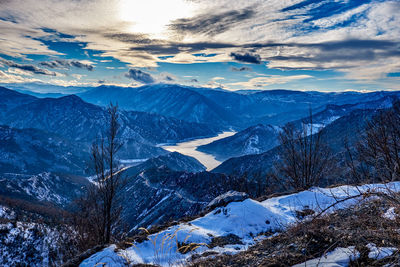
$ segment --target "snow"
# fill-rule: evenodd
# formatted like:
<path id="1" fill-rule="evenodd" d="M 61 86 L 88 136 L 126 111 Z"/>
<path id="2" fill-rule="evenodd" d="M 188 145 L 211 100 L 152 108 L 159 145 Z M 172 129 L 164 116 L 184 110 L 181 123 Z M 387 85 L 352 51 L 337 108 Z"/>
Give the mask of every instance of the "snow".
<path id="1" fill-rule="evenodd" d="M 340 116 L 334 116 L 330 117 L 326 119 L 323 121 L 322 120 L 322 124 L 326 125 L 331 123 L 340 118 Z"/>
<path id="2" fill-rule="evenodd" d="M 30 266 L 41 266 L 45 267 L 60 264 L 63 256 L 58 250 L 58 242 L 60 242 L 62 235 L 56 228 L 52 228 L 44 224 L 23 222 L 18 221 L 11 223 L 4 223 L 0 224 L 0 230 L 2 233 L 0 236 L 0 266 L 25 266 L 28 262 Z"/>
<path id="3" fill-rule="evenodd" d="M 123 257 L 118 256 L 115 252 L 114 252 L 116 248 L 115 244 L 110 246 L 104 249 L 99 253 L 97 253 L 85 260 L 85 265 L 82 266 L 125 266 L 126 262 Z"/>
<path id="4" fill-rule="evenodd" d="M 367 246 L 370 251 L 368 255 L 369 258 L 372 259 L 379 260 L 392 255 L 392 254 L 399 249 L 392 247 L 375 247 L 377 246 L 373 243 L 369 243 Z"/>
<path id="5" fill-rule="evenodd" d="M 116 252 L 115 256 L 123 257 L 134 263 L 149 263 L 158 264 L 163 266 L 176 265 L 183 262 L 195 253 L 210 251 L 205 245 L 211 242 L 213 237 L 225 236 L 229 234 L 237 235 L 241 240 L 243 244 L 211 249 L 220 253 L 236 253 L 247 248 L 255 243 L 258 235 L 267 232 L 273 232 L 282 230 L 299 220 L 296 216 L 296 211 L 311 209 L 318 213 L 323 210 L 329 208 L 326 212 L 331 212 L 337 209 L 349 207 L 361 201 L 367 201 L 368 198 L 359 197 L 346 200 L 349 196 L 357 196 L 361 193 L 376 191 L 384 192 L 390 191 L 400 191 L 400 181 L 386 184 L 374 184 L 359 186 L 343 186 L 332 188 L 316 188 L 289 195 L 271 198 L 261 202 L 250 199 L 239 202 L 233 202 L 224 207 L 219 207 L 204 216 L 186 223 L 182 223 L 155 234 L 150 235 L 148 240 L 141 243 L 135 243 L 132 247 Z M 201 244 L 196 250 L 185 254 L 178 253 L 177 242 Z M 84 261 L 80 266 L 93 266 Z M 329 207 L 339 200 L 344 200 L 333 207 Z M 344 265 L 331 265 L 335 267 Z"/>
<path id="6" fill-rule="evenodd" d="M 383 215 L 384 218 L 391 220 L 395 220 L 398 215 L 396 214 L 395 209 L 396 208 L 392 207 L 388 209 Z"/>
<path id="7" fill-rule="evenodd" d="M 7 207 L 0 205 L 0 218 L 9 219 L 14 219 L 15 217 L 15 212 L 11 210 Z"/>
<path id="8" fill-rule="evenodd" d="M 325 127 L 325 124 L 313 123 L 315 124 L 303 124 L 303 127 L 305 127 L 307 134 L 308 135 L 316 134 L 317 133 Z"/>
<path id="9" fill-rule="evenodd" d="M 313 259 L 300 264 L 295 265 L 292 267 L 314 267 L 318 266 L 331 267 L 342 267 L 349 266 L 350 261 L 356 259 L 360 256 L 359 252 L 355 250 L 353 246 L 345 248 L 339 247 L 323 256 L 319 258 Z"/>
<path id="10" fill-rule="evenodd" d="M 149 159 L 147 158 L 143 158 L 145 159 L 121 159 L 119 162 L 122 164 L 136 164 L 145 162 L 145 161 Z"/>

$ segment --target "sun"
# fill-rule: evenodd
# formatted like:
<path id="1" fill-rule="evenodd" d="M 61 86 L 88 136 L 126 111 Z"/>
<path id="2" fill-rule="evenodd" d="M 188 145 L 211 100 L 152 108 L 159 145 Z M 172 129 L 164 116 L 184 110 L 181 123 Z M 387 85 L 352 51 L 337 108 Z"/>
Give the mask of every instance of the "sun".
<path id="1" fill-rule="evenodd" d="M 167 27 L 173 20 L 181 18 L 190 17 L 193 15 L 195 8 L 195 3 L 184 0 L 148 0 L 144 1 L 132 0 L 120 0 L 118 9 L 119 11 L 119 18 L 124 22 L 128 22 L 130 26 L 129 25 L 128 32 L 145 33 L 157 38 L 163 38 L 167 37 L 166 34 Z"/>

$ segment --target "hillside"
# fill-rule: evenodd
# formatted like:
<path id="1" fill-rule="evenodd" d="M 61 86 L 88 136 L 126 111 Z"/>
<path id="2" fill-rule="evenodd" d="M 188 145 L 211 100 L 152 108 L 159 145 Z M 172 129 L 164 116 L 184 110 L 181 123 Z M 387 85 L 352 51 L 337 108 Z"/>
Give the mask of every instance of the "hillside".
<path id="1" fill-rule="evenodd" d="M 223 161 L 229 158 L 241 156 L 251 154 L 258 154 L 269 150 L 278 145 L 278 140 L 279 132 L 280 128 L 268 125 L 260 125 L 253 126 L 239 132 L 232 136 L 212 142 L 212 143 L 198 147 L 197 150 L 211 154 L 215 156 L 217 160 Z"/>
<path id="2" fill-rule="evenodd" d="M 355 110 L 346 115 L 335 120 L 323 128 L 322 129 L 322 136 L 327 144 L 339 158 L 344 158 L 341 153 L 345 151 L 345 142 L 347 141 L 350 146 L 353 146 L 361 134 L 367 120 L 371 118 L 375 112 L 374 110 Z M 267 174 L 270 171 L 273 164 L 277 159 L 278 151 L 278 147 L 277 147 L 260 154 L 249 155 L 228 159 L 212 171 L 216 173 L 224 173 L 228 175 L 242 175 L 246 173 L 251 176 L 252 175 L 261 173 L 263 175 Z"/>
<path id="3" fill-rule="evenodd" d="M 107 113 L 104 108 L 91 104 L 85 102 L 77 96 L 71 95 L 58 98 L 42 98 L 40 99 L 25 95 L 3 88 L 2 90 L 7 93 L 2 100 L 5 103 L 9 95 L 16 95 L 20 98 L 27 99 L 30 101 L 21 101 L 20 104 L 8 105 L 13 108 L 7 109 L 0 118 L 0 123 L 16 128 L 33 128 L 56 134 L 59 136 L 71 141 L 81 143 L 80 146 L 86 147 L 103 134 Z M 208 125 L 200 124 L 143 112 L 136 112 L 130 111 L 120 113 L 121 137 L 126 141 L 121 154 L 124 158 L 146 158 L 167 153 L 156 145 L 160 143 L 176 142 L 187 139 L 206 136 L 214 135 L 218 133 L 218 128 Z"/>
<path id="4" fill-rule="evenodd" d="M 205 215 L 193 220 L 169 227 L 164 230 L 148 235 L 146 240 L 137 241 L 125 249 L 119 248 L 113 245 L 83 261 L 80 266 L 92 266 L 100 262 L 106 263 L 115 266 L 123 266 L 127 263 L 132 264 L 152 264 L 164 266 L 186 262 L 200 262 L 203 258 L 204 264 L 219 265 L 206 255 L 216 256 L 226 254 L 230 255 L 245 251 L 251 246 L 263 240 L 267 241 L 284 234 L 286 230 L 296 224 L 301 225 L 303 219 L 324 210 L 328 214 L 355 206 L 366 193 L 367 201 L 372 201 L 372 198 L 368 199 L 368 192 L 391 192 L 400 190 L 399 183 L 373 184 L 356 187 L 344 186 L 327 189 L 319 188 L 314 188 L 310 190 L 284 196 L 269 198 L 261 202 L 250 199 L 237 202 L 232 202 L 225 206 L 218 207 Z M 300 263 L 305 261 L 293 254 L 291 259 L 293 263 Z M 250 261 L 263 260 L 256 254 L 247 259 Z M 334 250 L 335 246 L 331 246 L 328 251 Z M 353 245 L 349 242 L 347 246 L 356 245 L 353 240 Z M 169 248 L 164 253 L 162 247 Z M 335 207 L 330 209 L 331 205 L 336 203 Z M 192 244 L 189 248 L 185 248 L 187 244 Z M 272 261 L 273 255 L 265 255 L 264 257 L 270 256 Z M 309 254 L 305 259 L 313 258 Z M 308 215 L 301 217 L 303 213 Z M 279 254 L 274 256 L 279 258 Z"/>
<path id="5" fill-rule="evenodd" d="M 36 129 L 21 129 L 11 128 L 7 126 L 0 126 L 0 173 L 22 173 L 35 174 L 43 171 L 54 172 L 60 172 L 84 175 L 87 167 L 87 163 L 89 156 L 88 147 L 61 137 L 61 136 Z"/>

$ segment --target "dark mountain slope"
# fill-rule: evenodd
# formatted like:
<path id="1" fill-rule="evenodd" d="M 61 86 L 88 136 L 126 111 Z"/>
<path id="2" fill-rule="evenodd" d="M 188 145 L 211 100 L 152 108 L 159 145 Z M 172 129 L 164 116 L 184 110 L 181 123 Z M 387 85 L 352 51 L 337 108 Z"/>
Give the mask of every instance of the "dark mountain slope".
<path id="1" fill-rule="evenodd" d="M 126 189 L 122 194 L 125 204 L 122 216 L 132 229 L 136 229 L 140 226 L 145 227 L 159 223 L 164 223 L 171 220 L 175 220 L 187 216 L 192 216 L 197 214 L 212 200 L 219 195 L 230 190 L 237 190 L 239 185 L 239 181 L 221 174 L 210 173 L 208 172 L 190 173 L 179 171 L 173 171 L 165 167 L 156 168 L 146 170 L 134 177 L 130 177 Z"/>
<path id="2" fill-rule="evenodd" d="M 92 103 L 102 105 L 106 105 L 111 101 L 118 102 L 122 109 L 148 112 L 160 114 L 165 116 L 172 117 L 192 122 L 211 124 L 219 126 L 230 125 L 234 119 L 234 116 L 218 105 L 212 100 L 186 87 L 178 85 L 159 84 L 157 85 L 152 85 L 135 88 L 130 88 L 103 86 L 93 89 L 79 95 L 85 100 Z"/>
<path id="3" fill-rule="evenodd" d="M 35 174 L 43 171 L 71 173 L 84 175 L 89 155 L 87 148 L 74 142 L 69 141 L 57 135 L 40 130 L 34 129 L 17 129 L 6 126 L 0 126 L 0 173 L 6 172 Z"/>
<path id="4" fill-rule="evenodd" d="M 86 102 L 74 95 L 57 98 L 47 98 L 39 99 L 33 98 L 33 101 L 16 106 L 4 114 L 3 118 L 1 118 L 0 123 L 16 128 L 35 128 L 57 134 L 67 139 L 77 142 L 83 143 L 87 146 L 102 134 L 107 121 L 107 111 L 103 108 Z M 120 120 L 122 137 L 126 143 L 122 152 L 122 156 L 126 158 L 145 158 L 166 153 L 163 149 L 154 146 L 159 143 L 176 142 L 187 139 L 218 134 L 218 128 L 200 124 L 143 112 L 122 111 L 120 115 Z M 12 93 L 12 90 L 7 90 Z"/>

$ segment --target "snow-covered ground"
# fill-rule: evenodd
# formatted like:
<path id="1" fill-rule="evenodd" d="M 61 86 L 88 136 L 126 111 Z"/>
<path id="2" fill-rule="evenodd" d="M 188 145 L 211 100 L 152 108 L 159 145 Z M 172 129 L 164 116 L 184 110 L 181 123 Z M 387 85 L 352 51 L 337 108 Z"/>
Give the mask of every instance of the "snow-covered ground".
<path id="1" fill-rule="evenodd" d="M 168 151 L 173 152 L 178 152 L 184 155 L 190 156 L 195 158 L 207 168 L 207 170 L 211 170 L 218 166 L 222 162 L 215 159 L 215 156 L 196 150 L 200 146 L 208 144 L 217 140 L 231 136 L 237 132 L 232 131 L 228 131 L 220 134 L 214 137 L 208 138 L 202 138 L 189 141 L 175 144 L 176 145 L 161 145 L 162 148 Z"/>
<path id="2" fill-rule="evenodd" d="M 345 248 L 339 247 L 323 256 L 315 259 L 313 259 L 303 263 L 292 266 L 295 267 L 315 267 L 319 266 L 330 267 L 344 267 L 348 266 L 351 260 L 355 260 L 356 259 L 360 256 L 359 252 L 355 249 L 356 248 L 352 246 Z"/>
<path id="3" fill-rule="evenodd" d="M 315 267 L 319 266 L 330 267 L 346 267 L 350 265 L 350 261 L 355 260 L 360 257 L 360 253 L 356 250 L 354 246 L 351 246 L 346 248 L 339 247 L 332 251 L 327 253 L 320 257 L 313 259 L 307 261 L 303 263 L 294 265 L 293 267 Z M 369 258 L 375 260 L 379 260 L 387 257 L 391 255 L 399 249 L 391 247 L 377 247 L 374 243 L 369 243 L 367 246 L 370 251 L 368 255 Z"/>
<path id="4" fill-rule="evenodd" d="M 107 263 L 111 266 L 121 266 L 119 262 L 127 260 L 133 263 L 152 263 L 164 266 L 183 264 L 192 254 L 208 251 L 215 251 L 219 253 L 235 253 L 244 250 L 261 238 L 266 238 L 262 233 L 282 230 L 299 220 L 296 215 L 296 211 L 311 209 L 317 212 L 329 208 L 326 212 L 331 212 L 335 209 L 345 208 L 362 201 L 366 201 L 367 198 L 347 198 L 369 192 L 384 191 L 400 191 L 400 181 L 387 184 L 373 184 L 361 186 L 342 186 L 334 188 L 315 188 L 305 191 L 285 196 L 271 198 L 261 202 L 249 199 L 239 202 L 233 202 L 224 207 L 219 207 L 204 216 L 186 223 L 182 223 L 155 234 L 150 235 L 148 240 L 141 243 L 136 243 L 127 249 L 114 251 L 116 247 L 111 247 L 94 255 L 88 259 L 82 262 L 81 266 L 92 266 L 99 262 Z M 227 245 L 223 247 L 208 248 L 205 244 L 210 244 L 214 237 L 220 237 L 233 234 L 239 237 L 242 244 Z M 199 244 L 193 251 L 183 254 L 178 251 L 178 247 L 190 243 Z M 344 200 L 333 207 L 329 207 L 339 200 Z"/>

